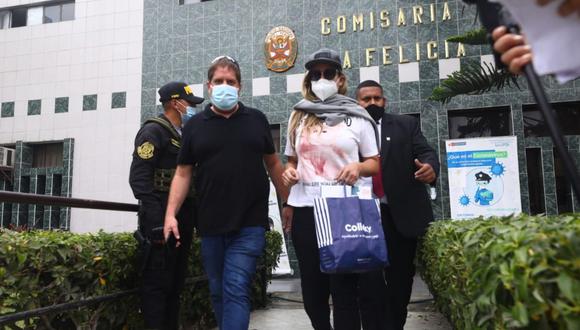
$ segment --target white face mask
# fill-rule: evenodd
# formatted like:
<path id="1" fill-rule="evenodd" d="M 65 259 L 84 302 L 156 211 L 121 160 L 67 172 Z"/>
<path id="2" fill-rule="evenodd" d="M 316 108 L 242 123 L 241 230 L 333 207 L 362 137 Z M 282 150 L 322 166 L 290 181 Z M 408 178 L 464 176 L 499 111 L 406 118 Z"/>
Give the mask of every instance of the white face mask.
<path id="1" fill-rule="evenodd" d="M 311 81 L 311 85 L 313 93 L 322 101 L 323 101 L 337 94 L 338 92 L 338 86 L 334 80 L 329 80 L 321 78 L 317 81 Z"/>

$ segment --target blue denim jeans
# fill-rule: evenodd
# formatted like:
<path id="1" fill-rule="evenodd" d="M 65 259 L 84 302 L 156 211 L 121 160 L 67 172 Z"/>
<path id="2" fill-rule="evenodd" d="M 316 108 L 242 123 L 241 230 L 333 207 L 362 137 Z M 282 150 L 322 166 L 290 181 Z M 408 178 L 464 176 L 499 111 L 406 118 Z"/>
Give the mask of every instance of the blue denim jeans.
<path id="1" fill-rule="evenodd" d="M 212 304 L 219 328 L 224 330 L 248 329 L 249 323 L 251 287 L 251 282 L 256 270 L 256 260 L 262 255 L 265 244 L 265 229 L 261 227 L 243 227 L 239 231 L 221 235 L 202 237 L 201 246 L 204 267 L 209 279 L 209 285 Z"/>

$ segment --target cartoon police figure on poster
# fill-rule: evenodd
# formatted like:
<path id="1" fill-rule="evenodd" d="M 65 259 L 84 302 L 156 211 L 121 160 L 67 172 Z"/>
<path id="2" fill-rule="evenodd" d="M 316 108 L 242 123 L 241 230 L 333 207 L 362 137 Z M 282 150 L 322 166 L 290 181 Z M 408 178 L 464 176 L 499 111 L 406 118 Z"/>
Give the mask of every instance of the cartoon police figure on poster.
<path id="1" fill-rule="evenodd" d="M 519 171 L 517 149 L 517 139 L 515 136 L 495 137 L 446 140 L 451 215 L 452 219 L 469 219 L 479 217 L 502 216 L 521 213 L 521 205 Z"/>
<path id="2" fill-rule="evenodd" d="M 283 26 L 279 26 L 272 29 L 267 35 L 265 39 L 264 49 L 266 66 L 269 70 L 276 72 L 285 72 L 294 66 L 295 61 L 297 54 L 297 42 L 295 34 L 290 28 Z"/>

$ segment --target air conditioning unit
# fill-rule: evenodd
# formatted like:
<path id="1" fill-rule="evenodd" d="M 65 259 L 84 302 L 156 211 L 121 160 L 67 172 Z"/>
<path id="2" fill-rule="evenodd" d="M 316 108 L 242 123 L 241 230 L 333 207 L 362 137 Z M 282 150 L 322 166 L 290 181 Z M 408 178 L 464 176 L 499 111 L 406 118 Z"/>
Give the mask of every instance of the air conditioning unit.
<path id="1" fill-rule="evenodd" d="M 15 150 L 13 149 L 4 147 L 0 147 L 0 167 L 7 167 L 14 168 Z"/>

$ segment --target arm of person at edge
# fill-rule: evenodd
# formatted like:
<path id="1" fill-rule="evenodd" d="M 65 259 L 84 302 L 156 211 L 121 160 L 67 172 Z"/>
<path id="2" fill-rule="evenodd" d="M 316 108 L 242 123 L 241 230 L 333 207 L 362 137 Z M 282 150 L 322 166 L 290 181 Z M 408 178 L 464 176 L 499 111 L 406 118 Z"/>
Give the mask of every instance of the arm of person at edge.
<path id="1" fill-rule="evenodd" d="M 164 228 L 164 237 L 166 241 L 172 233 L 177 241 L 176 247 L 180 245 L 179 241 L 180 237 L 176 216 L 180 209 L 188 193 L 190 185 L 193 169 L 193 165 L 178 165 L 174 176 L 172 180 L 169 194 L 167 207 L 165 215 Z"/>
<path id="2" fill-rule="evenodd" d="M 506 26 L 499 26 L 492 33 L 492 38 L 494 41 L 493 47 L 495 51 L 501 55 L 501 62 L 506 65 L 510 72 L 514 74 L 520 74 L 524 66 L 532 62 L 532 55 L 531 48 L 522 35 L 508 33 Z"/>
<path id="3" fill-rule="evenodd" d="M 288 156 L 287 159 L 286 168 L 281 176 L 283 185 L 287 187 L 288 192 L 291 187 L 299 181 L 299 175 L 296 169 L 297 167 L 297 157 L 293 156 Z M 283 230 L 286 234 L 290 232 L 292 227 L 293 211 L 293 206 L 285 205 L 282 209 L 282 222 Z"/>
<path id="4" fill-rule="evenodd" d="M 285 202 L 288 198 L 289 192 L 288 186 L 285 185 L 282 176 L 284 171 L 284 167 L 280 159 L 276 153 L 271 154 L 265 154 L 263 157 L 268 173 L 281 200 Z"/>
<path id="5" fill-rule="evenodd" d="M 524 36 L 507 32 L 506 26 L 499 26 L 492 33 L 492 38 L 494 42 L 493 46 L 494 50 L 500 54 L 502 63 L 506 65 L 510 72 L 514 74 L 521 74 L 523 67 L 532 62 L 532 53 L 531 48 L 526 41 Z M 580 0 L 563 0 L 558 9 L 558 14 L 565 17 L 575 12 L 576 12 L 580 18 Z M 555 0 L 537 0 L 537 2 L 541 7 Z"/>
<path id="6" fill-rule="evenodd" d="M 265 154 L 264 157 L 264 161 L 269 174 L 276 189 L 278 195 L 283 202 L 285 204 L 288 199 L 289 191 L 289 186 L 285 185 L 283 177 L 284 167 L 277 154 Z M 288 232 L 287 228 L 287 224 L 292 222 L 293 211 L 292 207 L 286 205 L 282 207 L 282 215 L 281 213 L 282 221 L 283 231 Z"/>
<path id="7" fill-rule="evenodd" d="M 431 184 L 435 182 L 439 174 L 440 164 L 436 153 L 434 149 L 430 147 L 426 139 L 421 132 L 419 122 L 418 120 L 414 120 L 414 124 L 412 138 L 412 144 L 414 160 L 416 171 L 414 174 L 416 180 L 425 184 Z"/>

